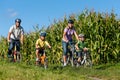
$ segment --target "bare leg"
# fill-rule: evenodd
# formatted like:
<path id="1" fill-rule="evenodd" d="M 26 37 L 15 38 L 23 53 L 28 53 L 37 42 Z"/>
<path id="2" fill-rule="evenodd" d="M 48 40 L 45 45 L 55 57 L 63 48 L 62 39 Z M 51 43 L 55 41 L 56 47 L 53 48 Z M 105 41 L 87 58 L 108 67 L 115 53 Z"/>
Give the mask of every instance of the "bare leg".
<path id="1" fill-rule="evenodd" d="M 40 64 L 39 63 L 38 60 L 39 62 L 39 50 L 36 50 L 36 65 Z"/>
<path id="2" fill-rule="evenodd" d="M 78 60 L 79 63 L 81 61 L 81 57 L 79 57 Z"/>
<path id="3" fill-rule="evenodd" d="M 64 66 L 66 66 L 67 62 L 66 64 L 66 56 L 64 54 L 63 58 L 64 62 Z"/>
<path id="4" fill-rule="evenodd" d="M 66 56 L 64 54 L 63 58 L 65 64 L 66 62 Z"/>
<path id="5" fill-rule="evenodd" d="M 39 50 L 36 50 L 36 58 L 40 59 L 39 58 Z"/>

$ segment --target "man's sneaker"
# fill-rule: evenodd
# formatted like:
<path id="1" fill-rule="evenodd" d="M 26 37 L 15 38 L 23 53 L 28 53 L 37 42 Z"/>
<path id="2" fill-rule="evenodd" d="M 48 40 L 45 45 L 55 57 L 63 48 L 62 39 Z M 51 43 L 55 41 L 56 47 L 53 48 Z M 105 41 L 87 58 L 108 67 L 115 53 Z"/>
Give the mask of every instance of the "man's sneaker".
<path id="1" fill-rule="evenodd" d="M 11 57 L 13 56 L 8 54 L 8 58 L 13 58 Z"/>
<path id="2" fill-rule="evenodd" d="M 80 63 L 76 63 L 78 64 L 75 66 L 79 67 L 80 65 Z"/>

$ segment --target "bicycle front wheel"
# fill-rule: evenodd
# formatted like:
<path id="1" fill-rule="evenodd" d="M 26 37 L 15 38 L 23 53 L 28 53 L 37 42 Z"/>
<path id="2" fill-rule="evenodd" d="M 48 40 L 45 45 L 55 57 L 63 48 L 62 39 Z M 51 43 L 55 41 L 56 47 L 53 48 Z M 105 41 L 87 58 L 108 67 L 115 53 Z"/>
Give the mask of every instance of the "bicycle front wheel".
<path id="1" fill-rule="evenodd" d="M 92 61 L 90 59 L 86 59 L 84 65 L 84 67 L 92 67 Z"/>

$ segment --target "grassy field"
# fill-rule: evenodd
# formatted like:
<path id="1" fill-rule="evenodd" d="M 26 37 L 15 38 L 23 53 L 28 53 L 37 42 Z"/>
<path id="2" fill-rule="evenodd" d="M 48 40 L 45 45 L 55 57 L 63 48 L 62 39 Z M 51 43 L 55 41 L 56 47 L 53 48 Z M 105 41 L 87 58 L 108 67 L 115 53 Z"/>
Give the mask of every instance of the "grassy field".
<path id="1" fill-rule="evenodd" d="M 29 65 L 24 63 L 10 63 L 3 61 L 1 61 L 0 64 L 0 80 L 120 80 L 120 63 L 115 64 L 111 64 L 97 65 L 92 67 L 94 68 L 82 68 L 84 67 L 75 68 L 75 67 L 73 68 L 69 66 L 70 67 L 64 67 L 64 68 L 60 66 L 55 65 L 49 66 L 50 67 L 46 70 L 44 70 L 44 68 L 33 65 Z"/>

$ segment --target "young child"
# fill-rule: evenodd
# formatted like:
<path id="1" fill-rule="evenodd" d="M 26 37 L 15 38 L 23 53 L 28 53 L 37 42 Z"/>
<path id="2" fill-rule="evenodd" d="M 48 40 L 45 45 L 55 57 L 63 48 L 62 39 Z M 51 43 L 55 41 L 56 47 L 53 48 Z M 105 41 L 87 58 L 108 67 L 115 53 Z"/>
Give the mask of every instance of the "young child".
<path id="1" fill-rule="evenodd" d="M 85 38 L 84 34 L 79 34 L 78 37 L 79 39 L 75 46 L 76 50 L 77 48 L 78 54 L 78 63 L 82 62 L 81 61 L 82 53 L 87 52 L 88 52 L 87 43 L 85 42 Z"/>
<path id="2" fill-rule="evenodd" d="M 47 33 L 44 32 L 40 33 L 40 37 L 36 42 L 36 63 L 37 65 L 39 60 L 40 54 L 44 56 L 45 56 L 45 51 L 44 51 L 46 46 L 49 46 L 47 47 L 51 48 L 50 44 L 45 40 L 46 34 Z"/>

